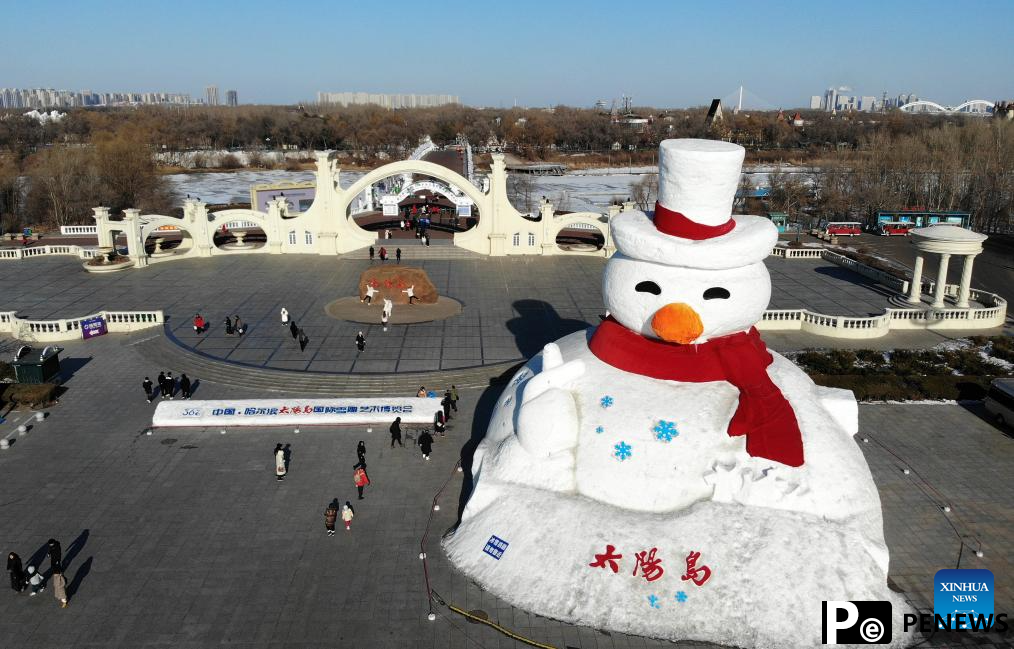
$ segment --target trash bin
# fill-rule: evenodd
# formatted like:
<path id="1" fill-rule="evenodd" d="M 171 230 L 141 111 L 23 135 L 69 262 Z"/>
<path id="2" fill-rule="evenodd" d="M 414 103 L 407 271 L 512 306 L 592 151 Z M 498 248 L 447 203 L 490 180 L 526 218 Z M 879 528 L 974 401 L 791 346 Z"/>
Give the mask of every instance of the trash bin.
<path id="1" fill-rule="evenodd" d="M 64 349 L 54 346 L 48 346 L 40 351 L 26 345 L 19 349 L 12 364 L 17 383 L 36 384 L 47 382 L 59 376 L 60 372 L 60 363 L 58 354 Z"/>

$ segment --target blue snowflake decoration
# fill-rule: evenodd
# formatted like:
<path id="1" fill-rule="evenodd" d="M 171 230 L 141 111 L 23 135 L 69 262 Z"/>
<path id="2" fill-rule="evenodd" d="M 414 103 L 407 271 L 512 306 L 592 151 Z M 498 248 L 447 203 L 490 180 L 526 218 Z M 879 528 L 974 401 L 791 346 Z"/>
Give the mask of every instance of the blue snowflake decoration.
<path id="1" fill-rule="evenodd" d="M 614 399 L 610 396 L 606 395 L 608 396 L 603 396 L 600 400 L 600 404 L 602 408 L 607 408 L 611 407 L 614 403 Z"/>
<path id="2" fill-rule="evenodd" d="M 687 601 L 688 597 L 684 591 L 678 591 L 675 595 L 675 600 L 680 603 L 683 603 Z"/>
<path id="3" fill-rule="evenodd" d="M 632 446 L 622 441 L 615 445 L 614 446 L 615 451 L 613 454 L 618 460 L 623 461 L 632 456 Z"/>
<path id="4" fill-rule="evenodd" d="M 604 432 L 605 430 L 603 426 L 598 426 L 595 428 L 595 432 L 599 434 L 605 433 Z"/>
<path id="5" fill-rule="evenodd" d="M 659 598 L 653 594 L 648 596 L 648 600 L 650 608 L 658 609 L 662 608 L 661 607 L 659 602 Z"/>
<path id="6" fill-rule="evenodd" d="M 665 442 L 671 442 L 673 438 L 678 436 L 679 433 L 674 422 L 670 421 L 661 420 L 652 428 L 657 440 Z"/>
<path id="7" fill-rule="evenodd" d="M 504 403 L 504 407 L 508 407 L 511 404 L 512 400 L 512 396 L 508 396 L 505 400 Z"/>

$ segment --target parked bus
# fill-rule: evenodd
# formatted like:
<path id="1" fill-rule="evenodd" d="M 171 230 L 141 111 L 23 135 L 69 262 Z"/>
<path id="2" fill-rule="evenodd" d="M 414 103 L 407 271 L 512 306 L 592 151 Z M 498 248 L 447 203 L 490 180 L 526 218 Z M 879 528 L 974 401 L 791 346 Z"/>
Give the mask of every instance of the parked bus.
<path id="1" fill-rule="evenodd" d="M 879 224 L 879 234 L 883 236 L 908 236 L 911 230 L 916 227 L 914 223 L 907 221 L 893 221 L 889 222 L 883 222 Z"/>
<path id="2" fill-rule="evenodd" d="M 1014 379 L 1008 378 L 1000 378 L 992 381 L 984 402 L 986 410 L 993 415 L 999 424 L 1014 427 Z"/>
<path id="3" fill-rule="evenodd" d="M 862 231 L 860 222 L 826 222 L 823 227 L 826 234 L 838 236 L 858 236 Z"/>

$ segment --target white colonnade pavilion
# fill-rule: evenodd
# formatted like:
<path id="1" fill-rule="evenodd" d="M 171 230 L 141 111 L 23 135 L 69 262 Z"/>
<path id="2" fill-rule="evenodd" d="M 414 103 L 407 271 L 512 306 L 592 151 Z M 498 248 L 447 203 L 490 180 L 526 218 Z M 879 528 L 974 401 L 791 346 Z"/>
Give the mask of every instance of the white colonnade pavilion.
<path id="1" fill-rule="evenodd" d="M 916 247 L 917 253 L 907 302 L 914 305 L 921 304 L 922 280 L 925 253 L 931 253 L 940 255 L 940 262 L 930 308 L 943 308 L 945 304 L 946 280 L 951 255 L 963 257 L 963 266 L 955 306 L 959 308 L 969 308 L 970 286 L 974 259 L 983 249 L 983 243 L 988 236 L 963 228 L 950 225 L 936 225 L 911 230 L 911 243 Z"/>

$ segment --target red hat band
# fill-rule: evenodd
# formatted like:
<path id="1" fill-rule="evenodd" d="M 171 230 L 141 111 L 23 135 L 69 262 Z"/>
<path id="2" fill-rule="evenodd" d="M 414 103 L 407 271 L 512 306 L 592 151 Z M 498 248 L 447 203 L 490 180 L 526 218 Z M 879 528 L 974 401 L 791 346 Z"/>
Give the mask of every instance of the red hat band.
<path id="1" fill-rule="evenodd" d="M 654 217 L 654 224 L 657 230 L 665 234 L 685 239 L 698 240 L 709 239 L 723 235 L 731 231 L 735 226 L 735 221 L 731 218 L 723 224 L 713 226 L 702 224 L 693 221 L 681 213 L 668 209 L 656 202 Z"/>

